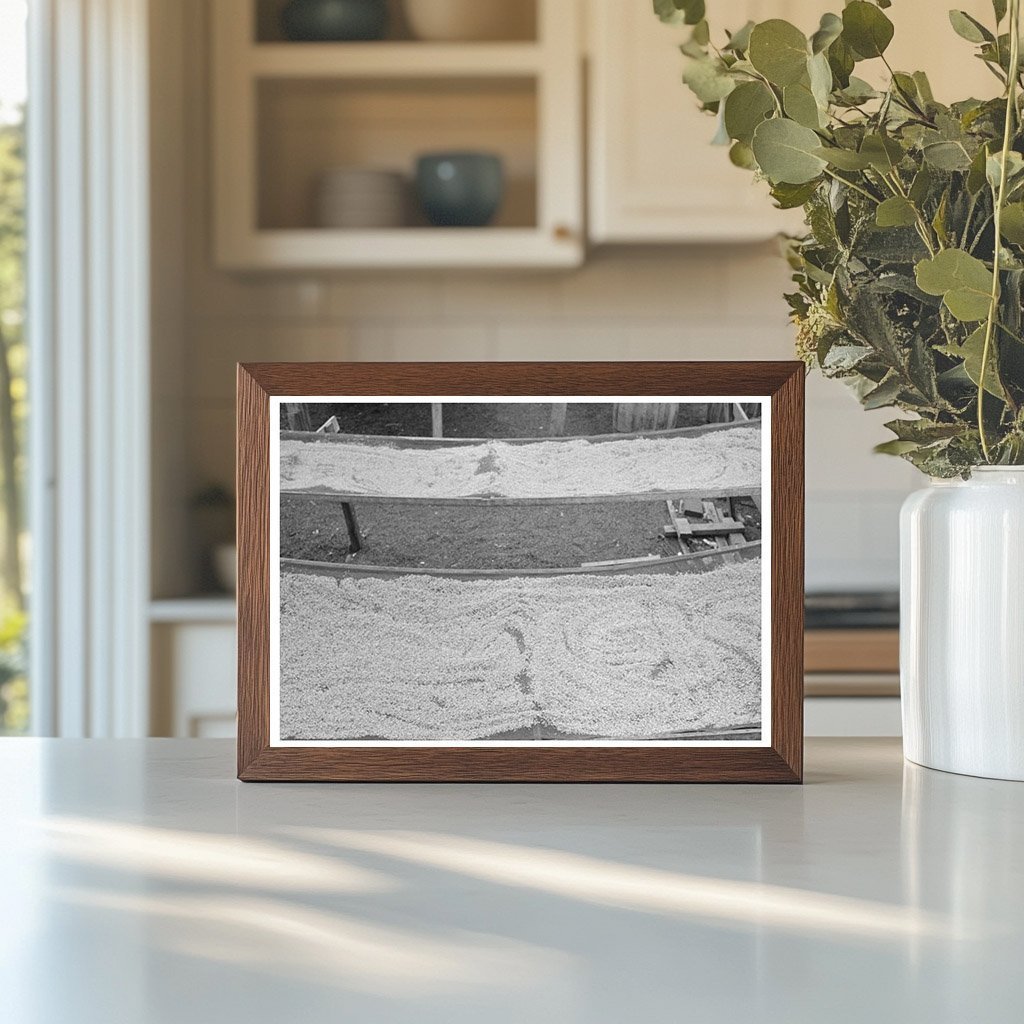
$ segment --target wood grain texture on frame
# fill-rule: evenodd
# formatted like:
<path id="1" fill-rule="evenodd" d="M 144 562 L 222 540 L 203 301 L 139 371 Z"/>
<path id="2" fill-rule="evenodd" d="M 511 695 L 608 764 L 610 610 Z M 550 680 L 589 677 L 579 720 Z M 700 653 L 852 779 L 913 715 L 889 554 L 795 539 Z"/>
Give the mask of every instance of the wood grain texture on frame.
<path id="1" fill-rule="evenodd" d="M 804 367 L 794 362 L 486 363 L 300 363 L 245 364 L 238 366 L 238 777 L 245 781 L 701 782 L 798 782 L 802 781 L 803 721 L 803 431 Z M 269 397 L 274 396 L 578 396 L 628 395 L 644 396 L 754 395 L 771 397 L 772 508 L 771 745 L 764 747 L 587 747 L 469 746 L 459 747 L 270 747 L 269 438 Z"/>

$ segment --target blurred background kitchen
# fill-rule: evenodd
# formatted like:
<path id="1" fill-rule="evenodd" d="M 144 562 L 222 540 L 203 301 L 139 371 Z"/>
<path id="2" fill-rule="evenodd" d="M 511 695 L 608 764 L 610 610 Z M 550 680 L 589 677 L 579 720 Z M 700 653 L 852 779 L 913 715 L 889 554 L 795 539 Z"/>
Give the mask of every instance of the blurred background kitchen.
<path id="1" fill-rule="evenodd" d="M 3 469 L 22 491 L 4 507 L 20 553 L 5 555 L 4 729 L 85 734 L 230 735 L 234 716 L 234 605 L 231 596 L 235 362 L 267 360 L 650 360 L 794 358 L 784 295 L 789 278 L 774 236 L 800 230 L 800 219 L 773 209 L 763 190 L 711 143 L 715 122 L 700 115 L 680 80 L 682 33 L 659 24 L 648 0 L 91 0 L 75 6 L 40 0 L 25 42 L 25 0 L 1 0 L 2 138 L 18 140 L 25 93 L 39 127 L 27 150 L 28 190 L 37 199 L 37 253 L 29 246 L 27 332 L 19 285 L 0 294 L 14 398 L 12 431 L 22 448 Z M 898 508 L 917 481 L 910 465 L 871 453 L 887 413 L 865 414 L 840 385 L 810 377 L 807 409 L 808 731 L 820 734 L 895 734 L 899 728 L 895 625 Z M 890 11 L 900 39 L 932 54 L 929 70 L 938 97 L 992 93 L 983 69 L 960 59 L 952 82 L 942 55 L 961 45 L 929 0 L 899 0 Z M 828 5 L 822 0 L 708 0 L 713 32 L 777 14 L 811 31 Z M 6 280 L 17 278 L 17 166 L 4 154 Z M 20 606 L 31 589 L 36 645 L 25 657 Z M 33 353 L 32 408 L 23 409 L 25 334 Z"/>

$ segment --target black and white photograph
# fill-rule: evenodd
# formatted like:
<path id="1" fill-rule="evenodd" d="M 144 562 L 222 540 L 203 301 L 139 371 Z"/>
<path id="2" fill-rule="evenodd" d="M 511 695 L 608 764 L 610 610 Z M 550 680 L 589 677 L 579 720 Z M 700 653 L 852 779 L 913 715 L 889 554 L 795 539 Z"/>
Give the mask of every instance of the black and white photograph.
<path id="1" fill-rule="evenodd" d="M 769 400 L 746 396 L 671 400 L 339 398 L 271 398 L 271 636 L 271 740 L 273 745 L 766 745 L 770 736 L 770 515 Z"/>

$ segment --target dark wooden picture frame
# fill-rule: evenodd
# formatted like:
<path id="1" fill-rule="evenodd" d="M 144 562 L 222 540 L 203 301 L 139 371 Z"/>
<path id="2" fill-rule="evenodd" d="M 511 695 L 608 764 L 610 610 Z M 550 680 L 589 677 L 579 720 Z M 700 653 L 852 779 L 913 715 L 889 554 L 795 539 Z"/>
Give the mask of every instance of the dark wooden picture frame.
<path id="1" fill-rule="evenodd" d="M 238 778 L 247 781 L 696 782 L 801 782 L 803 748 L 804 366 L 795 362 L 503 363 L 301 363 L 239 364 L 237 380 L 238 616 Z M 645 396 L 756 395 L 771 398 L 771 745 L 753 747 L 693 746 L 540 746 L 473 746 L 285 747 L 271 745 L 270 683 L 271 649 L 270 558 L 271 430 L 271 396 L 582 396 L 627 395 Z"/>

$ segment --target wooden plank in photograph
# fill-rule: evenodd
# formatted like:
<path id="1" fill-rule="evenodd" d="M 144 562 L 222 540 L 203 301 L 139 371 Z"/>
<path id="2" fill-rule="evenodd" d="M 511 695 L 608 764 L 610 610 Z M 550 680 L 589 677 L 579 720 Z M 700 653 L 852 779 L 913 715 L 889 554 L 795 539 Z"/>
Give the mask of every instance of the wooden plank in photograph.
<path id="1" fill-rule="evenodd" d="M 718 522 L 693 523 L 688 520 L 676 518 L 671 526 L 667 526 L 664 531 L 666 536 L 694 536 L 713 537 L 717 536 L 728 537 L 742 537 L 742 524 L 731 518 L 724 518 Z"/>
<path id="2" fill-rule="evenodd" d="M 623 433 L 630 433 L 648 430 L 668 430 L 674 426 L 679 408 L 679 403 L 614 403 L 613 420 L 616 431 Z"/>
<path id="3" fill-rule="evenodd" d="M 558 437 L 565 434 L 567 411 L 567 403 L 552 403 L 552 410 L 550 428 L 550 433 L 552 437 Z"/>
<path id="4" fill-rule="evenodd" d="M 361 550 L 362 544 L 355 513 L 352 507 L 351 503 L 346 502 L 342 504 L 342 509 L 347 531 L 349 543 L 349 552 L 354 555 Z"/>
<path id="5" fill-rule="evenodd" d="M 551 442 L 551 437 L 480 438 L 464 438 L 397 435 L 375 435 L 309 432 L 282 430 L 280 436 L 282 440 L 296 440 L 314 443 L 328 442 L 412 448 L 418 447 L 431 448 L 470 446 L 480 445 L 495 441 L 510 445 L 525 445 Z M 646 430 L 629 433 L 615 433 L 595 435 L 570 435 L 563 438 L 567 441 L 587 441 L 595 444 L 642 438 L 692 437 L 761 424 L 758 418 L 746 422 L 738 421 L 712 423 L 661 430 Z"/>
<path id="6" fill-rule="evenodd" d="M 755 558 L 761 555 L 761 541 L 753 541 L 727 552 L 711 549 L 677 555 L 597 562 L 564 568 L 470 569 L 444 569 L 420 566 L 380 566 L 354 562 L 337 563 L 285 558 L 280 559 L 281 568 L 291 571 L 301 571 L 316 574 L 341 576 L 359 574 L 399 577 L 407 575 L 422 575 L 461 579 L 491 578 L 504 579 L 519 577 L 603 574 L 654 574 L 679 571 L 687 563 L 725 562 L 726 558 Z"/>
<path id="7" fill-rule="evenodd" d="M 282 407 L 286 423 L 290 431 L 309 432 L 313 429 L 308 407 L 302 403 L 285 403 Z"/>
<path id="8" fill-rule="evenodd" d="M 666 528 L 666 537 L 674 535 L 678 546 L 680 554 L 685 554 L 687 549 L 683 542 L 683 537 L 691 532 L 689 522 L 684 515 L 677 516 L 675 503 L 670 500 L 666 501 L 670 522 L 670 526 Z"/>
<path id="9" fill-rule="evenodd" d="M 688 490 L 569 495 L 534 497 L 476 497 L 394 496 L 379 494 L 365 494 L 358 492 L 338 492 L 314 489 L 281 488 L 281 496 L 310 498 L 326 502 L 349 502 L 359 504 L 407 504 L 443 506 L 467 506 L 494 507 L 506 505 L 553 505 L 598 504 L 613 502 L 659 502 L 667 500 L 701 499 L 708 496 L 722 498 L 750 496 L 750 485 L 732 487 L 688 489 Z"/>

